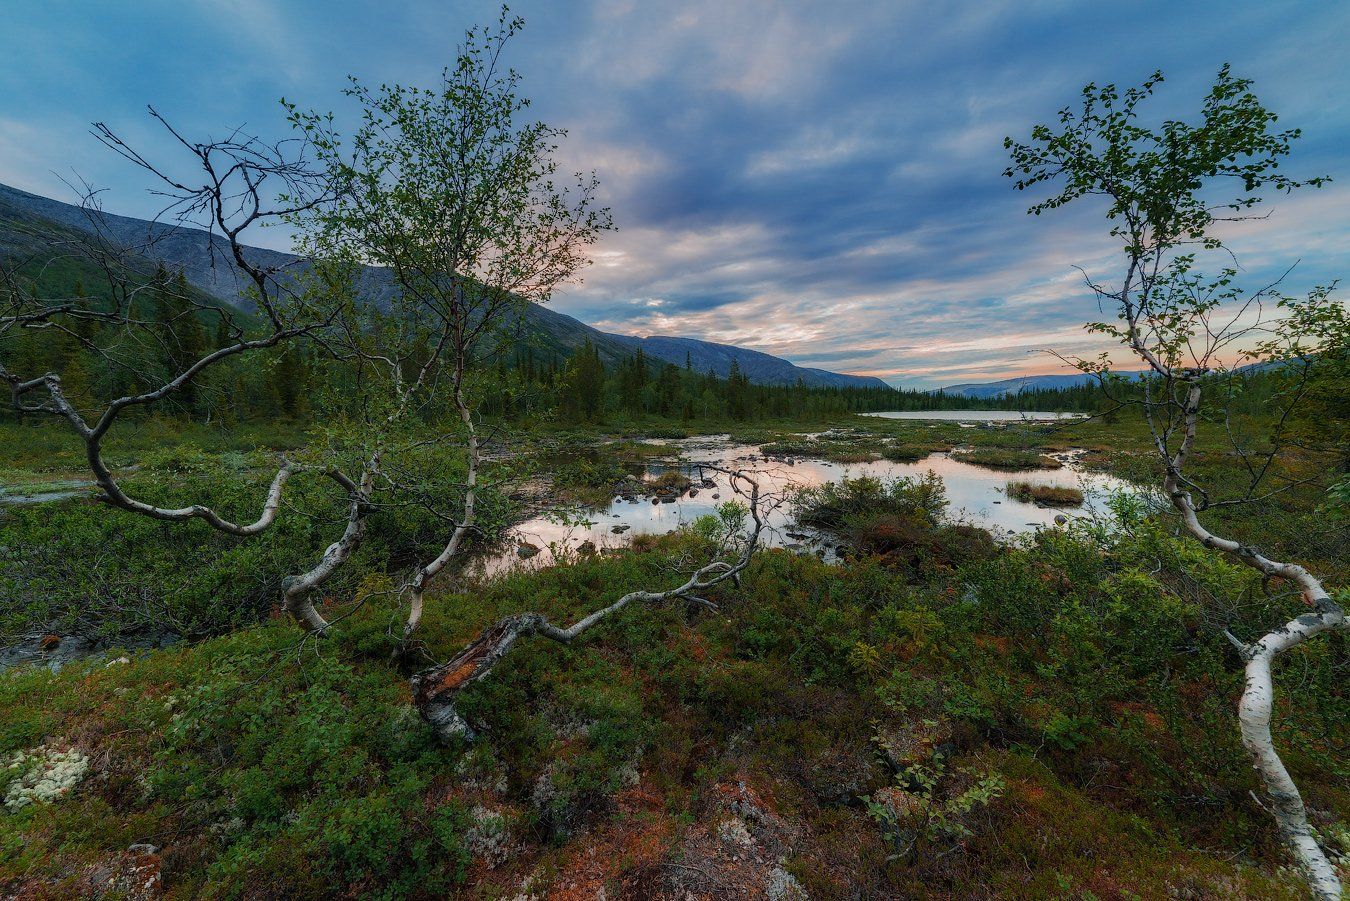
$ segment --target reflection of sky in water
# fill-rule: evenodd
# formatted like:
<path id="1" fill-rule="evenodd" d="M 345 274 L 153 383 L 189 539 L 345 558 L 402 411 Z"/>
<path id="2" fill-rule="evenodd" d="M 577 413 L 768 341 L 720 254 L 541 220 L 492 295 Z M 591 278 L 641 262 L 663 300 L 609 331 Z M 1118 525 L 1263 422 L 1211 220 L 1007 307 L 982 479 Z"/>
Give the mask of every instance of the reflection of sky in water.
<path id="1" fill-rule="evenodd" d="M 790 487 L 816 485 L 865 475 L 887 480 L 933 472 L 943 479 L 949 502 L 947 518 L 974 524 L 1003 536 L 1053 524 L 1056 515 L 1078 516 L 1104 513 L 1104 500 L 1110 493 L 1131 487 L 1124 481 L 1107 475 L 1082 472 L 1070 463 L 1061 469 L 1012 472 L 984 469 L 940 453 L 913 464 L 884 461 L 845 464 L 795 458 L 791 467 L 781 460 L 765 460 L 754 446 L 711 442 L 705 438 L 670 443 L 681 450 L 686 463 L 681 466 L 698 480 L 697 462 L 713 463 L 754 474 L 764 494 L 780 494 Z M 653 503 L 651 499 L 615 500 L 606 508 L 587 513 L 588 524 L 564 524 L 539 517 L 520 524 L 512 532 L 513 540 L 501 553 L 479 560 L 481 571 L 492 574 L 514 566 L 541 566 L 555 562 L 554 549 L 565 553 L 590 540 L 599 548 L 625 546 L 635 534 L 665 534 L 704 515 L 715 514 L 717 506 L 736 497 L 723 473 L 707 471 L 703 473 L 715 482 L 716 488 L 698 488 L 694 498 L 686 494 L 672 503 Z M 1087 498 L 1083 507 L 1068 509 L 1043 508 L 1007 497 L 1003 491 L 1009 480 L 1080 488 Z M 794 537 L 790 513 L 784 505 L 769 513 L 765 545 L 819 547 L 813 540 Z M 538 556 L 523 560 L 516 554 L 516 542 L 528 542 L 540 548 Z M 654 463 L 648 470 L 653 476 L 670 467 Z M 630 527 L 619 533 L 613 532 L 616 525 Z"/>
<path id="2" fill-rule="evenodd" d="M 860 415 L 889 419 L 943 421 L 978 422 L 1026 421 L 1046 421 L 1083 418 L 1086 414 L 1079 413 L 1029 412 L 1010 410 L 967 411 L 956 410 L 934 410 L 930 411 L 900 411 L 864 413 Z"/>

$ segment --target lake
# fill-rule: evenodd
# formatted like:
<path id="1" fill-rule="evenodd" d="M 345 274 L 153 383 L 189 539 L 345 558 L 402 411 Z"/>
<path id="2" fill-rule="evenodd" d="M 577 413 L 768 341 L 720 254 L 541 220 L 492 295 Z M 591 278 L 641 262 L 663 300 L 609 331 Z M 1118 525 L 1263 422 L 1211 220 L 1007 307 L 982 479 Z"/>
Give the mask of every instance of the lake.
<path id="1" fill-rule="evenodd" d="M 860 415 L 891 419 L 943 421 L 973 422 L 977 421 L 992 422 L 1019 421 L 1036 422 L 1066 420 L 1085 418 L 1087 414 L 1072 412 L 1045 412 L 1002 410 L 932 410 L 930 411 L 896 411 L 864 413 Z"/>

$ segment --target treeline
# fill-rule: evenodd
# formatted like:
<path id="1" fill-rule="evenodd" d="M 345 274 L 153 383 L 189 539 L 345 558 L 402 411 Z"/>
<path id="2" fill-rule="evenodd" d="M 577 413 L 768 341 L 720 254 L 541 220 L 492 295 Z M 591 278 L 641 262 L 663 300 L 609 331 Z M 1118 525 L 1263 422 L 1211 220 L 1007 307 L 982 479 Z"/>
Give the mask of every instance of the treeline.
<path id="1" fill-rule="evenodd" d="M 652 360 L 641 350 L 607 368 L 595 346 L 588 342 L 569 357 L 541 362 L 527 346 L 497 359 L 494 377 L 485 381 L 481 408 L 489 415 L 512 419 L 548 412 L 567 422 L 601 422 L 611 418 L 693 420 L 822 419 L 841 414 L 903 410 L 998 409 L 1066 411 L 1096 411 L 1104 401 L 1093 385 L 1061 391 L 1028 392 L 1016 397 L 977 399 L 910 389 L 811 387 L 799 380 L 793 385 L 752 384 L 734 360 L 726 377 L 696 369 L 687 355 L 684 365 Z"/>
<path id="2" fill-rule="evenodd" d="M 633 355 L 608 366 L 589 341 L 569 355 L 516 340 L 485 363 L 474 386 L 484 416 L 516 422 L 545 419 L 574 424 L 601 423 L 615 419 L 689 421 L 823 420 L 849 413 L 959 409 L 998 409 L 1100 413 L 1141 394 L 1141 382 L 1119 382 L 1108 398 L 1095 381 L 1070 388 L 1030 390 L 1001 398 L 977 398 L 908 389 L 823 387 L 753 384 L 734 362 L 725 378 L 696 368 L 688 357 L 683 365 L 651 359 L 639 347 Z M 110 398 L 162 383 L 198 357 L 232 341 L 226 311 L 192 290 L 181 276 L 159 268 L 134 303 L 134 315 L 149 327 L 132 328 L 80 318 L 58 318 L 54 329 L 19 331 L 0 345 L 0 357 L 15 373 L 61 373 L 64 392 L 77 409 L 95 411 Z M 279 418 L 303 422 L 315 414 L 316 386 L 337 383 L 347 388 L 359 383 L 360 377 L 311 347 L 295 345 L 213 367 L 162 403 L 157 415 L 222 423 Z M 1258 414 L 1278 401 L 1284 383 L 1272 370 L 1247 373 L 1235 381 L 1234 410 Z M 43 288 L 86 298 L 91 307 L 100 307 L 107 299 L 86 294 L 79 270 L 63 273 L 59 267 L 46 270 Z"/>
<path id="3" fill-rule="evenodd" d="M 726 377 L 696 369 L 688 357 L 683 366 L 648 358 L 642 350 L 609 366 L 589 341 L 570 355 L 536 350 L 528 341 L 513 342 L 484 366 L 475 385 L 484 416 L 513 421 L 548 418 L 567 423 L 601 423 L 614 418 L 689 421 L 820 420 L 843 414 L 900 410 L 985 409 L 1096 411 L 1105 403 L 1096 385 L 983 399 L 908 389 L 823 387 L 753 384 L 734 361 Z M 15 373 L 59 372 L 67 398 L 81 411 L 94 411 L 111 398 L 163 383 L 202 355 L 232 342 L 226 311 L 203 300 L 181 277 L 159 268 L 135 302 L 134 315 L 149 327 L 134 328 L 81 318 L 58 317 L 54 330 L 22 331 L 0 345 L 0 357 Z M 295 346 L 225 362 L 210 369 L 162 402 L 157 414 L 192 420 L 227 423 L 281 418 L 303 421 L 313 415 L 314 387 L 336 381 L 349 387 L 360 378 L 312 347 Z M 78 271 L 63 285 L 44 285 L 100 306 L 105 299 L 87 296 Z"/>
<path id="4" fill-rule="evenodd" d="M 189 286 L 181 274 L 171 274 L 161 267 L 150 275 L 130 303 L 130 316 L 135 326 L 60 314 L 50 328 L 17 330 L 0 343 L 0 360 L 13 372 L 30 375 L 52 372 L 59 374 L 65 397 L 81 412 L 99 411 L 109 399 L 160 385 L 209 352 L 232 342 L 229 315 L 246 324 L 249 316 L 217 307 Z M 316 352 L 295 345 L 227 361 L 211 368 L 162 402 L 157 414 L 192 420 L 233 422 L 268 418 L 303 418 L 310 413 L 309 392 L 318 358 Z M 102 294 L 88 294 L 81 268 L 58 265 L 44 271 L 41 288 L 80 300 L 91 309 L 106 309 L 111 300 Z M 8 407 L 0 416 L 14 417 Z"/>

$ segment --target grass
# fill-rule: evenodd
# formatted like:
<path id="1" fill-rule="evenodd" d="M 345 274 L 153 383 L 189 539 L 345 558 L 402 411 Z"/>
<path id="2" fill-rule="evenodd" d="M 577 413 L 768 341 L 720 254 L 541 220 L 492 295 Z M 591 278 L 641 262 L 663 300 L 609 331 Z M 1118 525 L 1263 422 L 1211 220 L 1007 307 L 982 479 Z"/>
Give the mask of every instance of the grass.
<path id="1" fill-rule="evenodd" d="M 1037 484 L 1023 481 L 1012 481 L 1007 483 L 1006 490 L 1007 496 L 1025 502 L 1057 507 L 1074 507 L 1083 505 L 1084 496 L 1082 491 L 1074 487 Z"/>
<path id="2" fill-rule="evenodd" d="M 955 458 L 974 465 L 992 469 L 1014 471 L 1040 469 L 1057 469 L 1063 466 L 1058 460 L 1032 450 L 1025 450 L 997 447 L 977 447 L 968 451 L 957 454 Z"/>
<path id="3" fill-rule="evenodd" d="M 916 462 L 936 452 L 949 450 L 951 445 L 943 441 L 912 434 L 904 439 L 893 440 L 855 428 L 847 437 L 825 436 L 810 438 L 803 436 L 785 436 L 759 446 L 762 454 L 774 457 L 801 457 L 841 463 L 871 462 L 883 458 L 899 462 Z"/>
<path id="4" fill-rule="evenodd" d="M 669 496 L 679 496 L 691 487 L 692 481 L 689 476 L 679 470 L 671 469 L 644 483 L 645 490 L 656 495 Z"/>

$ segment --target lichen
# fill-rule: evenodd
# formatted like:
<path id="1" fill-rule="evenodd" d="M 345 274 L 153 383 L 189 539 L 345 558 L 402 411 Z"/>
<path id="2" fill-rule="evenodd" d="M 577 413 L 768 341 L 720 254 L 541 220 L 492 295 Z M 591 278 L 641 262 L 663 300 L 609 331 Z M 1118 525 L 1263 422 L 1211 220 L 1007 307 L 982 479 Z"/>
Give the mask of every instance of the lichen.
<path id="1" fill-rule="evenodd" d="M 49 803 L 61 797 L 85 778 L 89 769 L 89 758 L 75 749 L 60 750 L 46 747 L 40 747 L 12 754 L 7 766 L 10 779 L 3 803 L 9 811 L 15 812 L 35 803 Z"/>

